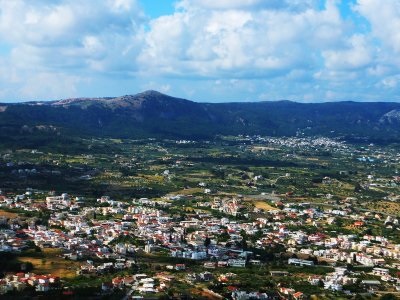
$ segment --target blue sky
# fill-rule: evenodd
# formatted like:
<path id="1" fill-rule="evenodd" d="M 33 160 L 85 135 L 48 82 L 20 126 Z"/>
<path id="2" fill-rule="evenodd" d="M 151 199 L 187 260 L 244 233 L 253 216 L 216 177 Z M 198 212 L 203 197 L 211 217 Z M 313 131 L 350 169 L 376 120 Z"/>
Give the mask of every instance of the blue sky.
<path id="1" fill-rule="evenodd" d="M 0 102 L 13 102 L 33 100 L 45 100 L 78 97 L 118 96 L 153 89 L 175 96 L 205 102 L 244 101 L 269 101 L 285 99 L 302 102 L 341 101 L 400 101 L 400 0 L 164 0 L 110 0 L 88 1 L 64 0 L 0 0 Z"/>

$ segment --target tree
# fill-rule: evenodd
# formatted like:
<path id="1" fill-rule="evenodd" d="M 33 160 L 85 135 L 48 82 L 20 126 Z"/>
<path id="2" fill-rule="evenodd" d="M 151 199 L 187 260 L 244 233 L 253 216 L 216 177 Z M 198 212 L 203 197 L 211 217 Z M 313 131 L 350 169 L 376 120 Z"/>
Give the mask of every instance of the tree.
<path id="1" fill-rule="evenodd" d="M 261 229 L 259 229 L 255 234 L 251 236 L 251 241 L 254 242 L 255 242 L 263 237 L 264 234 L 263 233 Z"/>
<path id="2" fill-rule="evenodd" d="M 382 300 L 394 300 L 398 298 L 393 294 L 389 293 L 387 294 L 386 294 L 379 298 Z"/>
<path id="3" fill-rule="evenodd" d="M 240 232 L 240 234 L 242 237 L 241 246 L 243 250 L 247 250 L 248 249 L 248 245 L 247 240 L 248 242 L 248 236 L 245 230 L 242 229 Z"/>
<path id="4" fill-rule="evenodd" d="M 241 245 L 242 249 L 246 251 L 247 249 L 248 251 L 248 247 L 247 238 L 243 238 L 241 242 Z"/>
<path id="5" fill-rule="evenodd" d="M 209 247 L 211 243 L 211 240 L 208 236 L 205 238 L 204 245 L 207 249 Z"/>
<path id="6" fill-rule="evenodd" d="M 229 240 L 230 239 L 230 235 L 226 232 L 228 231 L 225 231 L 219 235 L 218 238 L 218 242 L 225 242 Z"/>

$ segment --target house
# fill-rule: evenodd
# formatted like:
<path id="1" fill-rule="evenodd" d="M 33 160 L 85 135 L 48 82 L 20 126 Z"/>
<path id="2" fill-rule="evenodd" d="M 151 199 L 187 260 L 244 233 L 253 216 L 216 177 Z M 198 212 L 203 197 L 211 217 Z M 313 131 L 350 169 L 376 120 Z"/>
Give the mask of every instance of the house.
<path id="1" fill-rule="evenodd" d="M 116 288 L 122 288 L 123 284 L 123 278 L 119 277 L 116 277 L 112 279 L 112 285 Z"/>
<path id="2" fill-rule="evenodd" d="M 229 259 L 228 261 L 228 265 L 232 267 L 240 267 L 242 268 L 246 266 L 246 260 L 240 259 Z"/>
<path id="3" fill-rule="evenodd" d="M 203 266 L 205 267 L 203 268 L 215 269 L 216 267 L 216 263 L 214 262 L 205 262 Z"/>
<path id="4" fill-rule="evenodd" d="M 303 266 L 314 266 L 314 262 L 312 261 L 305 260 L 301 259 L 291 258 L 289 259 L 288 260 L 288 264 Z"/>
<path id="5" fill-rule="evenodd" d="M 298 300 L 303 299 L 304 294 L 301 292 L 297 292 L 292 295 L 295 300 Z"/>
<path id="6" fill-rule="evenodd" d="M 381 282 L 377 280 L 362 280 L 361 283 L 362 285 L 367 286 L 380 286 L 381 284 Z"/>
<path id="7" fill-rule="evenodd" d="M 213 274 L 209 272 L 203 272 L 199 274 L 199 277 L 201 281 L 209 281 L 213 279 Z"/>
<path id="8" fill-rule="evenodd" d="M 227 267 L 228 266 L 228 262 L 226 261 L 218 261 L 217 264 L 218 267 Z"/>
<path id="9" fill-rule="evenodd" d="M 185 270 L 186 268 L 185 264 L 176 264 L 175 266 L 175 270 L 179 271 L 180 270 Z"/>
<path id="10" fill-rule="evenodd" d="M 315 286 L 320 284 L 322 277 L 323 276 L 315 275 L 311 275 L 313 276 L 309 276 L 308 281 L 310 284 Z"/>
<path id="11" fill-rule="evenodd" d="M 253 259 L 249 260 L 249 263 L 253 265 L 261 265 L 261 261 L 260 260 L 256 260 Z"/>
<path id="12" fill-rule="evenodd" d="M 374 275 L 380 276 L 389 275 L 389 269 L 381 268 L 375 267 L 377 268 L 373 268 L 372 273 Z"/>
<path id="13" fill-rule="evenodd" d="M 353 225 L 355 227 L 361 227 L 365 225 L 363 221 L 355 221 Z"/>
<path id="14" fill-rule="evenodd" d="M 122 281 L 124 285 L 129 286 L 130 286 L 135 283 L 135 278 L 132 276 L 127 276 L 123 278 L 122 277 Z"/>
<path id="15" fill-rule="evenodd" d="M 40 283 L 37 285 L 35 290 L 39 292 L 46 292 L 50 290 L 50 287 L 48 282 L 46 283 Z"/>
<path id="16" fill-rule="evenodd" d="M 288 276 L 289 274 L 289 272 L 287 271 L 270 271 L 270 275 L 273 276 Z"/>
<path id="17" fill-rule="evenodd" d="M 102 291 L 106 292 L 111 290 L 113 287 L 112 283 L 110 282 L 103 282 L 102 285 L 101 290 L 102 288 Z"/>
<path id="18" fill-rule="evenodd" d="M 293 295 L 295 292 L 295 290 L 291 288 L 281 287 L 279 288 L 279 292 L 285 295 Z"/>

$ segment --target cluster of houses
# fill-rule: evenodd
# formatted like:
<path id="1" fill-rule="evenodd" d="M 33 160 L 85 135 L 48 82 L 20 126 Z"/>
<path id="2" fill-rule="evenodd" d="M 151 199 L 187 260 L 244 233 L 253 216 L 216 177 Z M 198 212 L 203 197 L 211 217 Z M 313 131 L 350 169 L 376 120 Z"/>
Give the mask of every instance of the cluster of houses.
<path id="1" fill-rule="evenodd" d="M 104 292 L 110 289 L 128 289 L 130 294 L 134 293 L 145 294 L 152 294 L 161 292 L 165 290 L 170 284 L 174 277 L 168 274 L 162 273 L 161 272 L 151 276 L 142 273 L 134 275 L 122 277 L 120 276 L 114 277 L 111 282 L 107 282 L 103 283 L 102 288 Z"/>
<path id="2" fill-rule="evenodd" d="M 59 196 L 53 195 L 45 198 L 44 208 L 51 213 L 47 225 L 31 224 L 26 228 L 4 229 L 0 230 L 0 251 L 21 251 L 29 240 L 39 247 L 51 247 L 63 249 L 64 257 L 68 259 L 83 261 L 76 274 L 83 275 L 97 275 L 131 268 L 136 264 L 135 253 L 140 250 L 149 253 L 162 251 L 171 257 L 203 261 L 204 268 L 210 270 L 224 268 L 244 268 L 248 266 L 263 264 L 252 252 L 245 249 L 250 245 L 255 248 L 266 249 L 279 245 L 285 249 L 288 256 L 297 255 L 287 260 L 288 265 L 313 267 L 320 261 L 336 264 L 362 265 L 374 268 L 372 274 L 381 283 L 397 285 L 399 280 L 388 270 L 393 270 L 392 261 L 400 259 L 400 244 L 396 244 L 383 236 L 330 233 L 323 232 L 324 225 L 334 223 L 339 217 L 351 221 L 355 227 L 362 227 L 372 221 L 380 221 L 382 226 L 397 226 L 399 222 L 398 218 L 380 216 L 380 220 L 366 212 L 358 212 L 345 208 L 329 209 L 316 209 L 305 203 L 271 203 L 276 209 L 265 212 L 252 220 L 223 217 L 213 217 L 211 211 L 215 210 L 233 217 L 238 216 L 239 212 L 252 213 L 243 204 L 240 196 L 215 197 L 209 204 L 210 211 L 199 209 L 186 214 L 183 219 L 169 214 L 167 209 L 174 200 L 169 199 L 155 200 L 143 198 L 128 202 L 116 201 L 106 196 L 97 199 L 98 206 L 86 206 L 83 200 L 72 197 L 66 193 Z M 128 286 L 136 292 L 151 293 L 162 291 L 167 285 L 168 280 L 162 281 L 136 275 L 136 277 L 118 278 L 110 282 L 114 289 Z M 336 268 L 334 273 L 323 276 L 310 276 L 309 280 L 310 284 L 320 284 L 327 290 L 341 291 L 345 285 L 356 283 L 359 277 L 349 274 L 345 268 Z M 43 291 L 50 287 L 53 280 L 50 276 L 43 278 L 27 273 L 21 277 L 6 277 L 2 282 L 3 292 L 12 288 L 18 290 L 31 281 L 37 290 Z M 29 197 L 11 198 L 2 196 L 0 205 L 8 208 L 29 207 L 37 203 L 28 201 Z M 191 282 L 211 280 L 209 271 L 204 273 L 188 275 L 187 280 Z M 244 299 L 255 297 L 251 291 L 232 291 L 233 299 Z M 293 299 L 301 299 L 302 295 L 284 289 L 281 294 L 289 293 Z M 185 270 L 185 264 L 177 264 L 172 267 L 177 271 Z M 300 229 L 306 225 L 315 229 L 313 234 Z M 132 240 L 141 241 L 142 245 L 134 244 Z M 31 275 L 38 279 L 34 281 L 30 280 Z M 94 263 L 93 258 L 102 261 Z M 121 216 L 117 221 L 115 215 Z M 36 206 L 39 210 L 44 207 Z M 105 290 L 109 283 L 104 285 Z"/>
<path id="3" fill-rule="evenodd" d="M 115 271 L 121 271 L 119 270 L 129 269 L 136 265 L 136 261 L 132 259 L 120 258 L 113 262 L 95 263 L 91 260 L 87 260 L 87 263 L 81 264 L 80 269 L 76 271 L 77 275 L 98 275 Z"/>
<path id="4" fill-rule="evenodd" d="M 55 276 L 49 275 L 39 275 L 32 273 L 28 273 L 18 272 L 20 273 L 10 274 L 6 275 L 3 279 L 0 279 L 0 294 L 4 294 L 10 291 L 16 290 L 17 291 L 21 291 L 30 286 L 31 287 L 35 288 L 36 291 L 41 292 L 45 292 L 49 291 L 53 287 L 58 287 L 60 283 L 60 278 Z"/>

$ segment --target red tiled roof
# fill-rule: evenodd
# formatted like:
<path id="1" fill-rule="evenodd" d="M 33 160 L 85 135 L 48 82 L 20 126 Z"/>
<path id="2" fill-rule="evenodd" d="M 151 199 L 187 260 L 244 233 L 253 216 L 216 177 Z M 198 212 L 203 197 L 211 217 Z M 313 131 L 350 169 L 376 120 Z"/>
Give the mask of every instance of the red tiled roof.
<path id="1" fill-rule="evenodd" d="M 297 292 L 293 294 L 294 295 L 292 296 L 296 298 L 301 296 L 304 294 L 301 292 Z"/>

